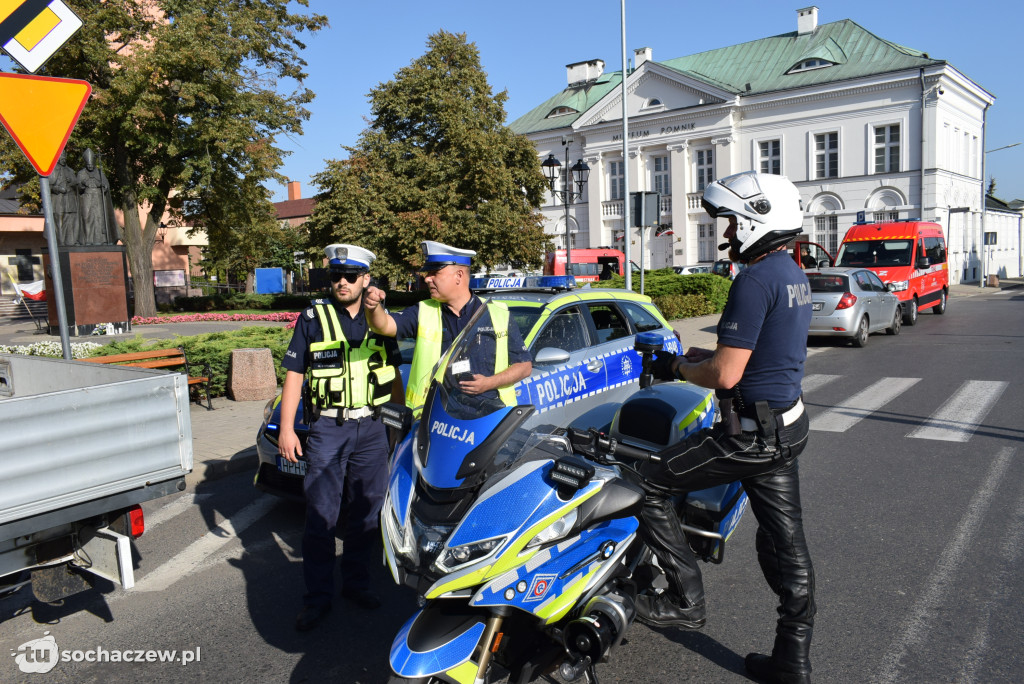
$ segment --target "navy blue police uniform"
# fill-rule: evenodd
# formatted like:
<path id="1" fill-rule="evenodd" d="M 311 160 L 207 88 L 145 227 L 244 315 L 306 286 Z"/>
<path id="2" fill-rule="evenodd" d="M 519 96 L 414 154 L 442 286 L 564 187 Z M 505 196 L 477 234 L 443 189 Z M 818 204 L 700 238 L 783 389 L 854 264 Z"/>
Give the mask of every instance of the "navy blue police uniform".
<path id="1" fill-rule="evenodd" d="M 385 425 L 372 415 L 349 419 L 321 415 L 310 426 L 304 453 L 307 469 L 304 484 L 306 503 L 306 518 L 302 544 L 303 568 L 307 591 L 303 602 L 308 606 L 326 606 L 331 603 L 334 591 L 335 533 L 342 502 L 347 505 L 347 522 L 343 536 L 341 570 L 343 593 L 356 595 L 370 589 L 369 563 L 372 559 L 374 545 L 379 539 L 379 514 L 386 491 L 389 444 Z M 319 299 L 300 315 L 282 365 L 287 370 L 305 374 L 313 364 L 309 345 L 324 340 L 324 333 L 315 309 L 316 304 L 333 305 L 346 343 L 352 347 L 359 346 L 369 332 L 362 307 L 355 317 L 332 299 Z M 385 349 L 387 365 L 398 366 L 400 357 L 394 338 L 376 336 Z"/>
<path id="2" fill-rule="evenodd" d="M 641 532 L 646 543 L 654 552 L 684 608 L 696 608 L 694 624 L 674 623 L 697 628 L 703 624 L 704 596 L 701 573 L 681 527 L 670 497 L 740 480 L 759 525 L 756 541 L 759 562 L 768 583 L 781 599 L 778 631 L 791 637 L 788 643 L 809 642 L 815 608 L 813 600 L 813 571 L 802 528 L 797 459 L 807 443 L 808 421 L 801 399 L 801 385 L 806 357 L 806 338 L 811 316 L 810 284 L 801 269 L 786 252 L 772 252 L 739 273 L 731 287 L 728 300 L 718 325 L 718 343 L 753 351 L 731 401 L 740 417 L 738 430 L 720 422 L 661 452 L 662 462 L 644 464 L 643 473 L 650 488 L 645 502 Z"/>

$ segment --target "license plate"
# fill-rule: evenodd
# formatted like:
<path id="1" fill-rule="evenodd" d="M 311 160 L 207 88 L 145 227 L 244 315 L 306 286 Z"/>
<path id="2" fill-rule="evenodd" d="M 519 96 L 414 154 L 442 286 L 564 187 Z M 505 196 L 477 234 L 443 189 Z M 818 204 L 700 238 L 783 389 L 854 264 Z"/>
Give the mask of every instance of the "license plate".
<path id="1" fill-rule="evenodd" d="M 813 302 L 812 305 L 812 311 L 818 311 L 822 310 L 823 304 L 822 302 Z"/>
<path id="2" fill-rule="evenodd" d="M 277 467 L 280 472 L 301 476 L 305 476 L 307 465 L 304 460 L 300 460 L 296 463 L 292 463 L 281 456 L 277 455 Z"/>

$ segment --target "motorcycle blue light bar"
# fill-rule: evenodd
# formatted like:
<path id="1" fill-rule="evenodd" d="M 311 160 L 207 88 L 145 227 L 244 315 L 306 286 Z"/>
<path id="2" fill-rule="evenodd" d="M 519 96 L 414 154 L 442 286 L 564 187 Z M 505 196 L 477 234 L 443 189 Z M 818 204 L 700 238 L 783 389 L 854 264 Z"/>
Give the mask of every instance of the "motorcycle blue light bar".
<path id="1" fill-rule="evenodd" d="M 470 280 L 470 289 L 475 290 L 569 290 L 575 288 L 575 276 L 535 276 L 533 277 L 504 277 L 474 278 Z"/>

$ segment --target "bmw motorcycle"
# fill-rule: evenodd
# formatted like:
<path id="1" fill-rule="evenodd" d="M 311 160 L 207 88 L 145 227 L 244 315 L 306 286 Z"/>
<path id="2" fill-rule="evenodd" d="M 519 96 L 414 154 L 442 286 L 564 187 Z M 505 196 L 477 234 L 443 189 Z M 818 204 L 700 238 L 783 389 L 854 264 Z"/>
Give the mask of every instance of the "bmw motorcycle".
<path id="1" fill-rule="evenodd" d="M 659 451 L 714 421 L 714 398 L 708 390 L 679 382 L 654 384 L 649 366 L 664 341 L 658 332 L 638 334 L 635 350 L 642 365 L 641 388 L 619 407 L 610 425 L 586 429 L 542 425 L 532 405 L 507 406 L 490 394 L 469 395 L 458 382 L 475 373 L 491 374 L 496 338 L 483 307 L 438 366 L 419 422 L 412 425 L 393 404 L 383 418 L 410 431 L 394 452 L 382 517 L 385 557 L 394 580 L 417 590 L 419 608 L 395 636 L 389 653 L 394 682 L 481 684 L 505 677 L 520 684 L 557 669 L 562 679 L 597 682 L 595 668 L 620 643 L 635 616 L 638 591 L 658 591 L 658 568 L 637 533 L 644 494 L 636 467 L 639 461 L 658 458 Z M 738 483 L 693 493 L 677 505 L 696 556 L 710 562 L 721 562 L 728 538 L 746 507 L 746 497 Z"/>

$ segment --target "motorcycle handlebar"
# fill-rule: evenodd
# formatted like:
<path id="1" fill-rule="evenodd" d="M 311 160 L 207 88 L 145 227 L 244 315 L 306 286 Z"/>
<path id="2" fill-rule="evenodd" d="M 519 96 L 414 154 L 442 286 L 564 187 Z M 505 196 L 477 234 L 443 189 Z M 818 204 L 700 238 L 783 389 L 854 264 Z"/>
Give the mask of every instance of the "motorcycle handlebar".
<path id="1" fill-rule="evenodd" d="M 604 457 L 620 455 L 638 461 L 651 461 L 656 462 L 660 460 L 658 456 L 646 450 L 624 444 L 600 432 L 593 428 L 585 431 L 570 428 L 570 436 L 574 451 L 585 456 L 598 460 Z"/>
<path id="2" fill-rule="evenodd" d="M 656 455 L 648 451 L 634 447 L 612 440 L 614 443 L 611 455 L 621 455 L 635 460 L 644 461 L 656 461 L 660 460 Z"/>

